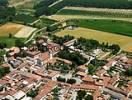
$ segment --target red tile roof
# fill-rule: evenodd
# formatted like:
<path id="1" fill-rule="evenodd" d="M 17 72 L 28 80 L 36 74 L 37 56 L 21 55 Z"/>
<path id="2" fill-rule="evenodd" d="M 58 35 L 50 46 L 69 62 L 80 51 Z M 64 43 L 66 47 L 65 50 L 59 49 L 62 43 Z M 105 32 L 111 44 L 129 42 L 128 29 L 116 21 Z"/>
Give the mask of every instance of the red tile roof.
<path id="1" fill-rule="evenodd" d="M 39 93 L 34 99 L 35 100 L 39 100 L 45 96 L 52 91 L 52 89 L 58 84 L 56 82 L 52 81 L 48 82 L 45 86 L 44 84 L 43 88 Z"/>
<path id="2" fill-rule="evenodd" d="M 41 53 L 40 52 L 39 57 L 42 61 L 48 60 L 50 57 L 49 52 L 43 52 L 45 53 Z"/>
<path id="3" fill-rule="evenodd" d="M 87 82 L 94 82 L 94 79 L 90 76 L 89 75 L 85 76 L 83 79 L 82 77 L 82 81 Z"/>

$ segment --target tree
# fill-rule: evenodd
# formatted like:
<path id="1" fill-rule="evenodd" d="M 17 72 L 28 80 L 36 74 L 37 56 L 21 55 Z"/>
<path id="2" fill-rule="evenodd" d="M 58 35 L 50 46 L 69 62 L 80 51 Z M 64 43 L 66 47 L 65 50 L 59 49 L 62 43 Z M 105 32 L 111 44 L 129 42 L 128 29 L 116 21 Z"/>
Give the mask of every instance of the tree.
<path id="1" fill-rule="evenodd" d="M 90 63 L 95 66 L 100 67 L 98 66 L 103 66 L 107 63 L 109 62 L 107 60 L 103 60 L 93 59 Z"/>
<path id="2" fill-rule="evenodd" d="M 0 78 L 1 78 L 10 72 L 10 68 L 8 67 L 0 67 Z"/>
<path id="3" fill-rule="evenodd" d="M 85 98 L 86 93 L 87 92 L 83 90 L 79 90 L 77 93 L 77 100 L 83 100 L 84 96 Z"/>
<path id="4" fill-rule="evenodd" d="M 55 43 L 61 44 L 59 45 L 63 45 L 63 43 L 67 42 L 73 39 L 74 39 L 74 37 L 69 35 L 65 35 L 64 37 L 59 37 L 55 35 L 54 36 L 53 34 L 52 39 Z"/>
<path id="5" fill-rule="evenodd" d="M 12 38 L 12 34 L 10 32 L 9 37 L 10 38 Z"/>
<path id="6" fill-rule="evenodd" d="M 76 80 L 74 79 L 69 79 L 68 78 L 67 83 L 72 84 L 76 83 Z"/>
<path id="7" fill-rule="evenodd" d="M 16 39 L 15 42 L 16 47 L 20 47 L 20 48 L 25 46 L 24 42 L 20 39 Z"/>
<path id="8" fill-rule="evenodd" d="M 85 98 L 85 100 L 93 100 L 93 96 L 91 95 L 87 95 Z"/>
<path id="9" fill-rule="evenodd" d="M 68 66 L 69 65 L 63 64 L 59 66 L 61 70 L 62 73 L 67 73 L 69 70 Z"/>
<path id="10" fill-rule="evenodd" d="M 66 79 L 59 76 L 57 79 L 57 81 L 64 82 L 66 82 Z"/>
<path id="11" fill-rule="evenodd" d="M 132 76 L 132 67 L 130 68 L 129 68 L 125 71 L 125 75 L 130 76 Z"/>
<path id="12" fill-rule="evenodd" d="M 52 90 L 52 91 L 54 95 L 58 95 L 58 93 L 60 90 L 61 89 L 57 87 Z"/>
<path id="13" fill-rule="evenodd" d="M 27 96 L 34 98 L 35 97 L 38 95 L 38 90 L 30 90 L 27 94 Z"/>
<path id="14" fill-rule="evenodd" d="M 60 51 L 58 54 L 59 57 L 65 59 L 69 60 L 78 65 L 81 65 L 87 62 L 87 58 L 86 60 L 79 52 L 72 52 L 72 53 L 67 50 L 62 50 L 64 51 Z"/>
<path id="15" fill-rule="evenodd" d="M 93 75 L 95 73 L 96 69 L 96 67 L 91 64 L 88 66 L 88 74 Z"/>
<path id="16" fill-rule="evenodd" d="M 116 44 L 113 44 L 113 45 L 109 47 L 112 51 L 112 54 L 117 54 L 120 50 L 120 46 Z"/>
<path id="17" fill-rule="evenodd" d="M 1 41 L 0 45 L 0 49 L 3 49 L 7 47 L 7 44 L 6 43 L 2 43 Z"/>

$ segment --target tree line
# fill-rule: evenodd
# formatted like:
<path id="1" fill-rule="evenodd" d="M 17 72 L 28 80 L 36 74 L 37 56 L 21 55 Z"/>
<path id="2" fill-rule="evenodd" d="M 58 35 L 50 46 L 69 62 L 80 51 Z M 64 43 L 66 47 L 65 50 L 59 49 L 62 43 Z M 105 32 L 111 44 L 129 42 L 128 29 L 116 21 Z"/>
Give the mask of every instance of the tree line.
<path id="1" fill-rule="evenodd" d="M 74 47 L 75 46 L 78 48 L 87 52 L 88 50 L 88 52 L 98 48 L 100 48 L 104 51 L 109 51 L 107 50 L 111 51 L 112 54 L 117 54 L 120 50 L 121 49 L 119 45 L 115 44 L 109 45 L 108 43 L 104 43 L 103 41 L 103 43 L 99 43 L 99 41 L 91 39 L 87 39 L 80 37 L 82 38 L 78 38 L 77 40 L 78 41 L 74 43 Z"/>

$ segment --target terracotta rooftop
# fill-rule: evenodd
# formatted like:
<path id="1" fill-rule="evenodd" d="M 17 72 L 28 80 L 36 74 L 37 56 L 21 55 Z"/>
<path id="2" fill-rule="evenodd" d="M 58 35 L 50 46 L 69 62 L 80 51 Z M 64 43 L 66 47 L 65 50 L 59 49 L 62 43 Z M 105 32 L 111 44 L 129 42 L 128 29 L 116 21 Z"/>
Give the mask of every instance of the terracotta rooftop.
<path id="1" fill-rule="evenodd" d="M 87 84 L 77 84 L 70 86 L 75 89 L 81 89 L 90 90 L 94 90 L 95 91 L 99 89 L 99 87 L 95 85 L 89 84 L 91 85 Z"/>
<path id="2" fill-rule="evenodd" d="M 39 93 L 34 99 L 35 100 L 39 100 L 45 96 L 52 91 L 52 89 L 58 84 L 56 82 L 52 81 L 48 82 L 45 86 L 44 84 L 43 88 Z"/>
<path id="3" fill-rule="evenodd" d="M 5 63 L 0 66 L 4 67 L 10 67 L 10 65 L 6 63 Z"/>
<path id="4" fill-rule="evenodd" d="M 12 52 L 9 53 L 11 56 L 15 54 L 20 52 L 20 49 L 17 47 L 14 47 L 10 48 L 10 50 Z"/>
<path id="5" fill-rule="evenodd" d="M 127 62 L 127 64 L 131 64 L 132 66 L 132 59 L 128 59 Z"/>
<path id="6" fill-rule="evenodd" d="M 39 56 L 39 60 L 40 59 L 43 61 L 48 60 L 50 57 L 49 52 L 43 52 L 45 53 L 41 53 L 37 56 Z"/>
<path id="7" fill-rule="evenodd" d="M 86 65 L 82 65 L 77 67 L 79 68 L 77 69 L 87 70 L 87 69 Z"/>
<path id="8" fill-rule="evenodd" d="M 87 82 L 94 82 L 94 79 L 90 76 L 89 75 L 85 76 L 83 79 L 82 77 L 82 81 Z"/>
<path id="9" fill-rule="evenodd" d="M 78 71 L 76 74 L 76 75 L 84 77 L 86 76 L 86 73 Z"/>
<path id="10" fill-rule="evenodd" d="M 54 77 L 56 75 L 60 73 L 57 71 L 49 70 L 48 73 L 47 77 L 48 76 L 50 78 Z"/>

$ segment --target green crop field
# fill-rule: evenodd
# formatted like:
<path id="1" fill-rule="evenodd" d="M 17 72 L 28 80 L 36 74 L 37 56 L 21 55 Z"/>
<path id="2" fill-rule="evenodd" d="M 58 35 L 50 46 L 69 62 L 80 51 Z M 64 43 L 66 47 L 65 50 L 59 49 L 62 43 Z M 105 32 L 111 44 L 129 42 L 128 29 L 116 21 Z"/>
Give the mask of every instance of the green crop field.
<path id="1" fill-rule="evenodd" d="M 81 27 L 93 29 L 106 32 L 111 32 L 112 33 L 124 35 L 132 37 L 132 23 L 123 21 L 109 20 L 94 20 L 90 19 L 92 20 L 77 20 L 77 23 L 79 27 Z"/>

